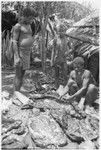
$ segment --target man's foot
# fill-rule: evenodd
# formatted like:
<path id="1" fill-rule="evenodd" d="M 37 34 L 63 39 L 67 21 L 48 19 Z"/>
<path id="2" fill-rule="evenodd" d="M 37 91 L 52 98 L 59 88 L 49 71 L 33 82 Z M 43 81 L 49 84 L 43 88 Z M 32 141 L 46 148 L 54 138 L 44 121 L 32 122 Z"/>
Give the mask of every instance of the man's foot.
<path id="1" fill-rule="evenodd" d="M 87 114 L 91 114 L 95 113 L 95 109 L 92 107 L 88 105 L 85 106 L 85 111 Z"/>
<path id="2" fill-rule="evenodd" d="M 82 111 L 84 109 L 84 105 L 85 99 L 86 98 L 82 97 L 78 105 L 78 106 Z"/>
<path id="3" fill-rule="evenodd" d="M 12 103 L 16 105 L 17 106 L 21 106 L 22 104 L 16 96 L 15 92 L 11 95 L 11 99 Z"/>
<path id="4" fill-rule="evenodd" d="M 62 95 L 64 91 L 64 88 L 61 84 L 58 89 L 55 91 L 61 96 Z"/>
<path id="5" fill-rule="evenodd" d="M 99 118 L 99 113 L 96 112 L 96 111 L 92 106 L 86 105 L 85 109 L 85 113 L 92 116 L 93 117 L 97 118 L 98 120 Z"/>

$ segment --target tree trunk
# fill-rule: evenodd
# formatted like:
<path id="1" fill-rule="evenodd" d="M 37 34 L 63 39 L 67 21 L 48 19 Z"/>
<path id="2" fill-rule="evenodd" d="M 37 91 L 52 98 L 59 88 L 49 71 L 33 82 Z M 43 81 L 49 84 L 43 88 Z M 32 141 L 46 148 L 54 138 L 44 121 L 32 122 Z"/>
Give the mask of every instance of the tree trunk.
<path id="1" fill-rule="evenodd" d="M 45 40 L 45 28 L 43 24 L 42 30 L 41 34 L 42 32 L 42 66 L 43 72 L 45 72 L 46 60 L 46 53 Z"/>
<path id="2" fill-rule="evenodd" d="M 43 9 L 44 9 L 42 4 L 41 9 L 40 19 L 41 21 L 41 33 L 42 37 L 41 41 L 42 47 L 41 45 L 42 51 L 41 49 L 42 54 L 41 52 L 42 56 L 41 54 L 42 64 L 42 69 L 44 73 L 46 69 L 46 38 L 45 40 L 46 32 L 46 25 L 47 27 L 49 13 L 48 12 L 48 5 L 46 9 L 47 9 L 46 12 L 47 10 L 47 14 L 45 17 L 44 15 L 43 11 L 44 13 Z"/>

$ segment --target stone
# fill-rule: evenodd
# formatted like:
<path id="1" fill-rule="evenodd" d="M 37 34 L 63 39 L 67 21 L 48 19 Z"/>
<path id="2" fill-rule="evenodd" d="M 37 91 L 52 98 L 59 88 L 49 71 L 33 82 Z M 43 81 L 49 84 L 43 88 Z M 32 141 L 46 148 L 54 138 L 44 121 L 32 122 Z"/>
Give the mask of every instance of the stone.
<path id="1" fill-rule="evenodd" d="M 93 142 L 91 141 L 84 141 L 86 142 L 82 142 L 79 146 L 79 150 L 95 150 L 95 147 Z"/>
<path id="2" fill-rule="evenodd" d="M 8 99 L 9 97 L 9 93 L 7 91 L 3 91 L 1 94 L 2 99 L 3 97 Z"/>
<path id="3" fill-rule="evenodd" d="M 14 95 L 22 104 L 28 104 L 29 100 L 30 99 L 21 93 L 17 91 L 16 92 L 15 90 Z"/>
<path id="4" fill-rule="evenodd" d="M 52 145 L 58 146 L 62 146 L 66 145 L 67 141 L 66 135 L 64 133 L 56 121 L 48 114 L 50 112 L 45 112 L 43 113 L 42 113 L 38 116 L 34 116 L 33 118 L 29 119 L 28 126 L 31 136 L 32 137 L 34 141 L 37 146 L 47 148 L 47 146 Z"/>
<path id="5" fill-rule="evenodd" d="M 32 109 L 34 115 L 37 116 L 40 114 L 40 109 L 34 108 L 33 107 L 33 111 Z"/>
<path id="6" fill-rule="evenodd" d="M 78 150 L 79 149 L 79 145 L 76 143 L 70 142 L 72 143 L 70 143 L 66 146 L 66 150 Z M 65 150 L 65 149 L 64 148 L 64 150 Z"/>
<path id="7" fill-rule="evenodd" d="M 11 119 L 11 118 L 17 120 L 21 120 L 23 125 L 25 126 L 28 122 L 28 119 L 33 115 L 32 110 L 28 109 L 21 110 L 21 108 L 15 105 L 13 105 L 10 107 L 10 111 L 9 111 L 7 116 Z"/>
<path id="8" fill-rule="evenodd" d="M 9 108 L 12 103 L 11 99 L 9 100 L 8 100 L 3 97 L 2 99 L 1 106 L 2 104 L 1 111 L 9 111 Z"/>

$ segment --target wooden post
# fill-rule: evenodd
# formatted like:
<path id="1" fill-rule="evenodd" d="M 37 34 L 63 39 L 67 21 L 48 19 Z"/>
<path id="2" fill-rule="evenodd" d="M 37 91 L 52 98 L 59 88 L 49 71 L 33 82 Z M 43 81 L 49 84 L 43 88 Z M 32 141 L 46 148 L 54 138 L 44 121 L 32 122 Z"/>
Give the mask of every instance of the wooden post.
<path id="1" fill-rule="evenodd" d="M 45 38 L 46 34 L 46 28 L 48 21 L 48 14 L 49 16 L 48 11 L 48 6 L 47 8 L 46 12 L 47 10 L 47 15 L 45 16 L 43 12 L 44 12 L 43 9 L 44 9 L 43 6 L 44 3 L 42 3 L 41 6 L 41 12 L 40 16 L 41 24 L 41 32 L 42 40 L 41 38 L 42 50 L 41 51 L 42 53 L 41 57 L 42 55 L 41 60 L 42 58 L 42 68 L 44 73 L 46 69 L 46 42 Z"/>

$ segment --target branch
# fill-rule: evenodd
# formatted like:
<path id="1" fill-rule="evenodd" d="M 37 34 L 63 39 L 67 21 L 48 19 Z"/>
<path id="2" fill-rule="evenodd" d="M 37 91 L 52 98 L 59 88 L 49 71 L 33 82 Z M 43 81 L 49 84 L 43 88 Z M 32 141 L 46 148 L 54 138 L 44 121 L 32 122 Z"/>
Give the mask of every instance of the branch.
<path id="1" fill-rule="evenodd" d="M 98 28 L 100 26 L 98 25 L 80 25 L 82 26 L 78 25 L 80 26 L 70 26 L 68 27 L 75 28 L 79 28 L 77 27 L 82 28 L 94 28 L 94 27 Z"/>
<path id="2" fill-rule="evenodd" d="M 98 42 L 94 41 L 90 41 L 90 39 L 88 42 L 88 39 L 84 39 L 84 37 L 80 37 L 76 36 L 76 37 L 72 35 L 69 35 L 65 33 L 64 35 L 68 37 L 73 38 L 73 39 L 81 41 L 85 43 L 90 43 L 92 45 L 99 46 Z M 86 38 L 87 38 L 87 37 L 86 36 Z"/>

